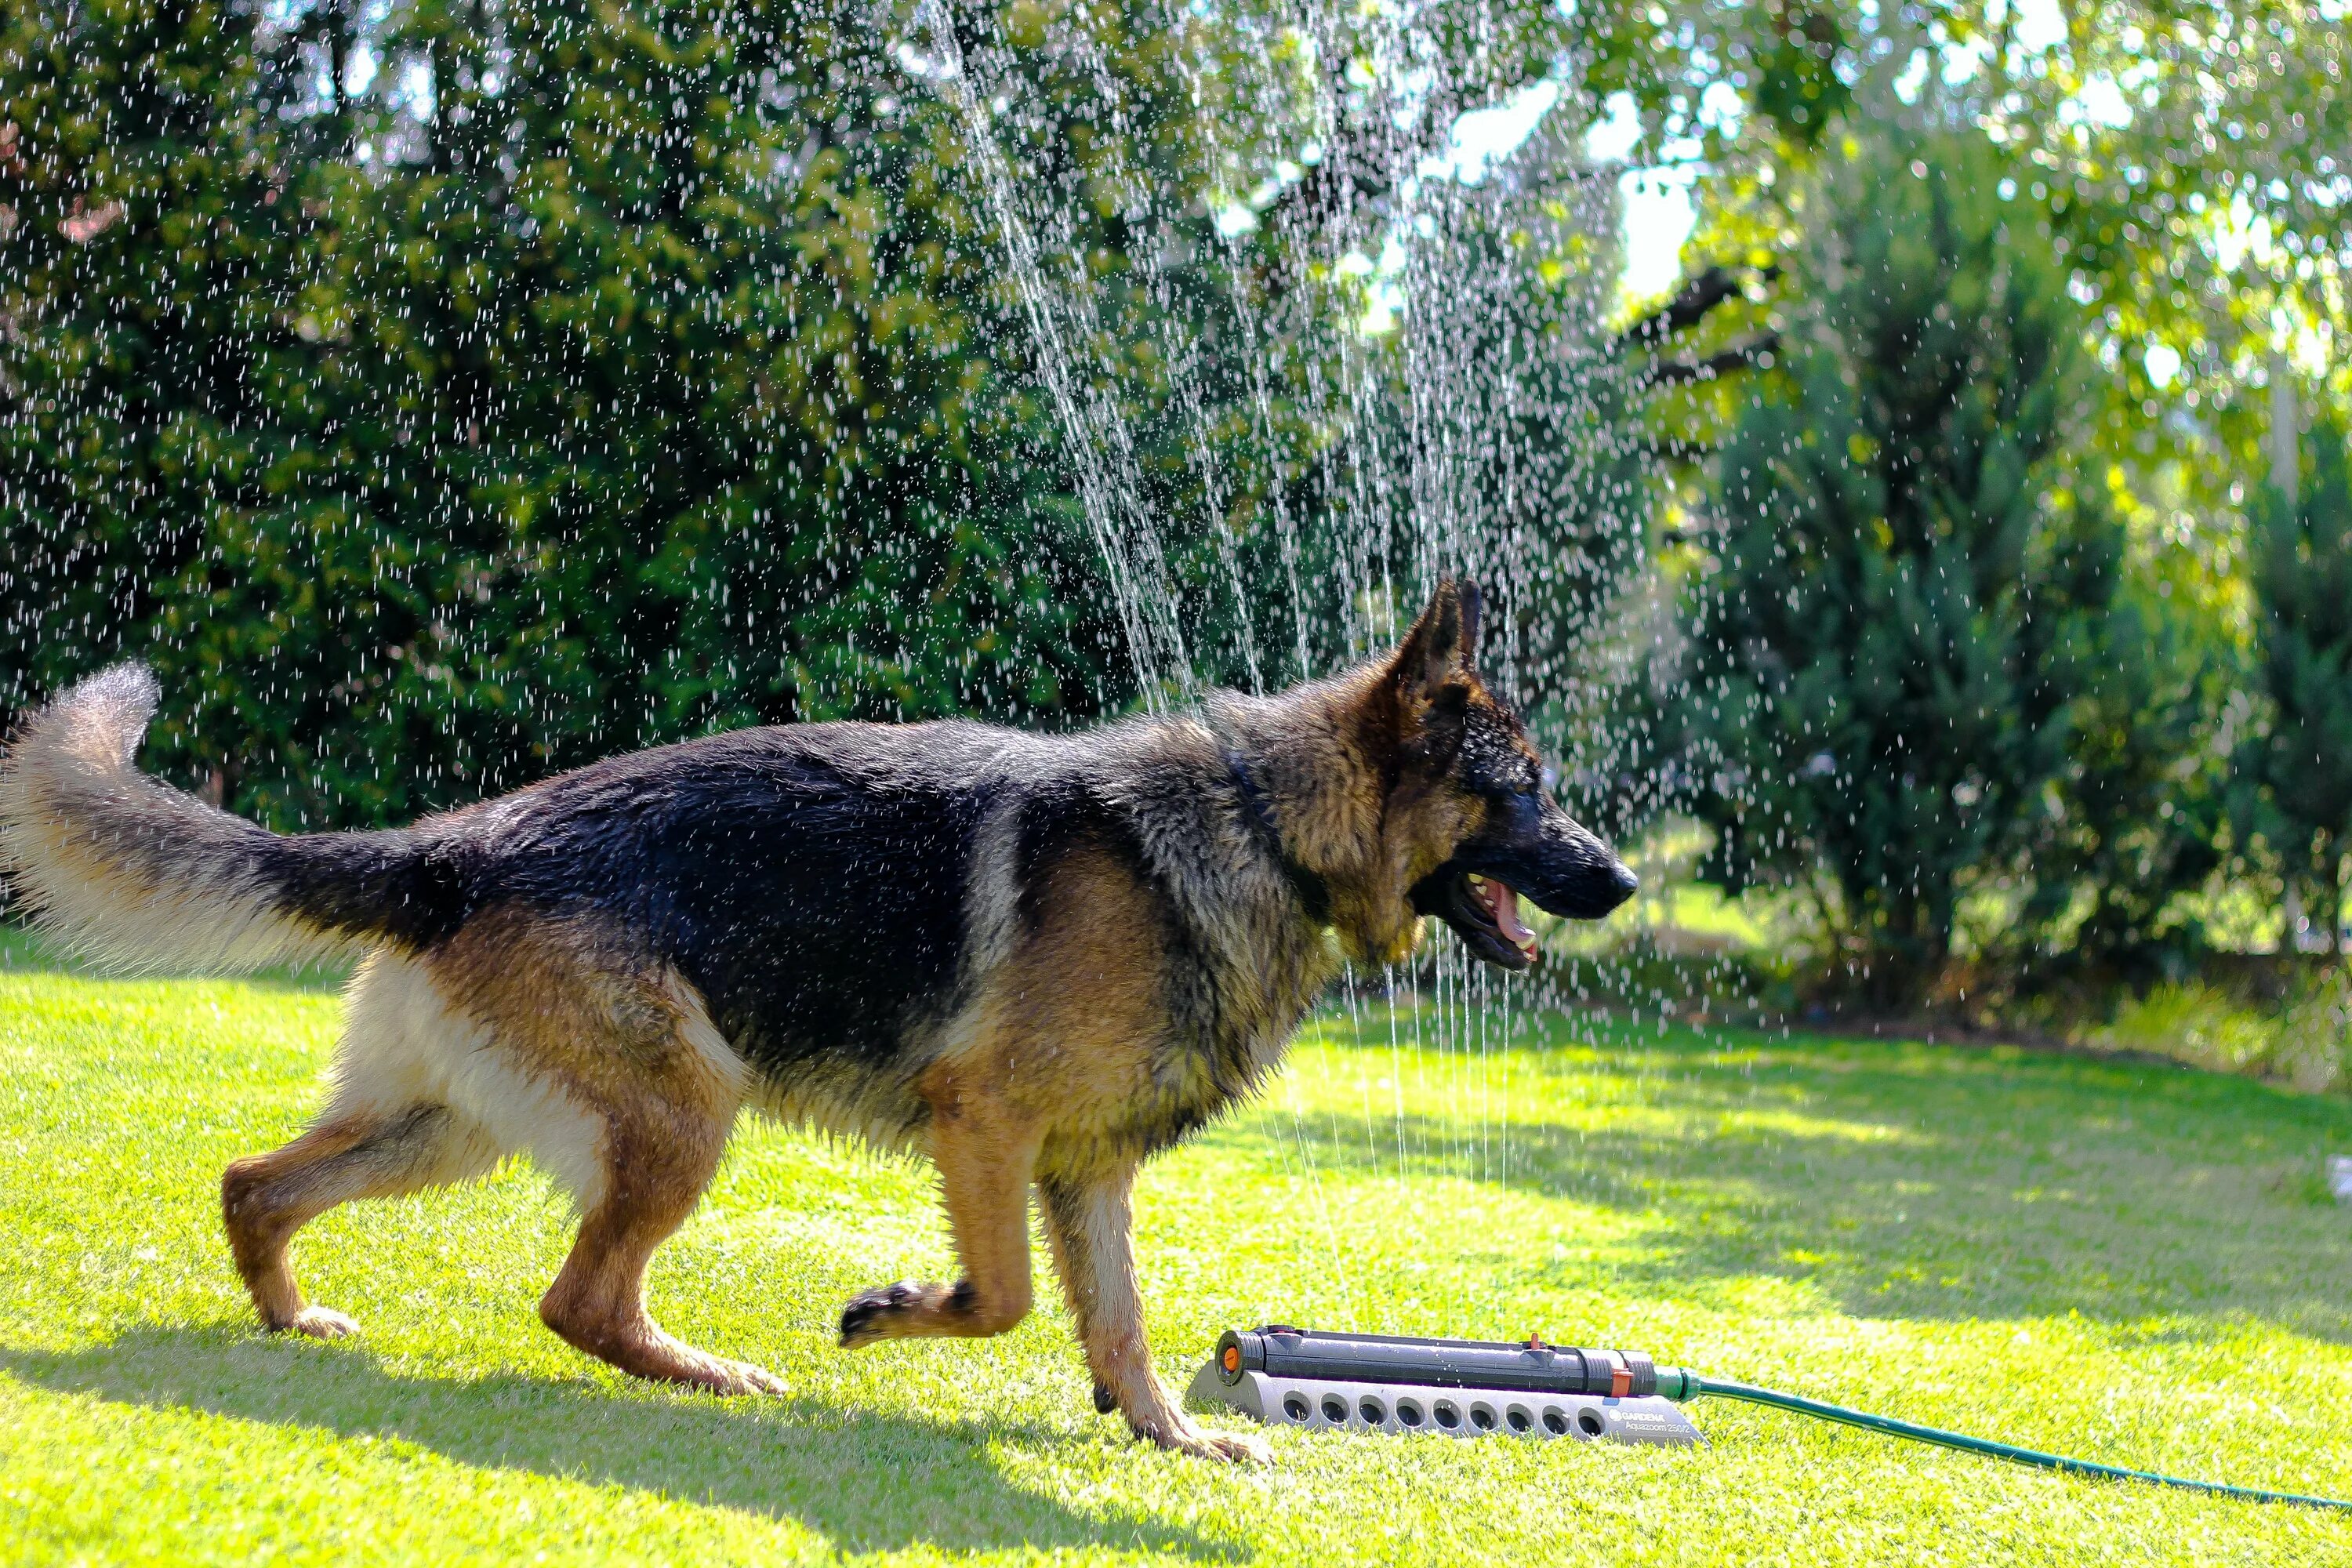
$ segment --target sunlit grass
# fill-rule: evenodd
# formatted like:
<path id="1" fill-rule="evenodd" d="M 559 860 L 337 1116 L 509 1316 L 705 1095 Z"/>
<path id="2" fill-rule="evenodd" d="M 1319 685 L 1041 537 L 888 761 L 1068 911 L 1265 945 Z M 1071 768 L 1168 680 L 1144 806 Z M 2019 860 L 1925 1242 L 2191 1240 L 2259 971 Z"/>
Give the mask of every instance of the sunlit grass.
<path id="1" fill-rule="evenodd" d="M 465 1190 L 337 1212 L 306 1233 L 297 1258 L 314 1297 L 358 1315 L 367 1337 L 331 1347 L 257 1337 L 218 1237 L 215 1180 L 226 1160 L 286 1138 L 310 1105 L 340 1011 L 332 991 L 278 984 L 91 981 L 17 964 L 0 974 L 0 1558 L 42 1561 L 772 1561 L 1051 1554 L 1278 1562 L 2318 1562 L 2352 1560 L 2352 1525 L 2324 1516 L 2063 1480 L 1733 1406 L 1696 1405 L 1705 1451 L 1276 1434 L 1278 1468 L 1247 1474 L 1153 1454 L 1096 1415 L 1057 1310 L 993 1343 L 832 1348 L 839 1303 L 859 1288 L 950 1267 L 922 1169 L 748 1123 L 709 1200 L 655 1267 L 656 1312 L 688 1338 L 780 1369 L 798 1392 L 777 1403 L 730 1403 L 629 1385 L 547 1335 L 532 1308 L 569 1239 L 565 1208 L 528 1168 Z M 2146 1065 L 1905 1044 L 1556 1026 L 1538 1048 L 1504 1048 L 1504 1029 L 1415 1047 L 1376 1018 L 1325 1026 L 1264 1102 L 1152 1168 L 1141 1193 L 1139 1249 L 1164 1371 L 1183 1377 L 1223 1327 L 1265 1321 L 1630 1345 L 1687 1364 L 2093 1458 L 2304 1490 L 2352 1492 L 2352 1224 L 2318 1179 L 2327 1152 L 2352 1152 L 2352 1106 L 2232 1079 Z"/>

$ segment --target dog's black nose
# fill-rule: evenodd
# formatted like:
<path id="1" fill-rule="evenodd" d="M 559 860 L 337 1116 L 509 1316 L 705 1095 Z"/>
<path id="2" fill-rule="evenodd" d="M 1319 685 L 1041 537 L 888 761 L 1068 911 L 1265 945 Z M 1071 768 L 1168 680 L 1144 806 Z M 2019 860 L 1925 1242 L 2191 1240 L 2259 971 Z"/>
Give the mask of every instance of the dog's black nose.
<path id="1" fill-rule="evenodd" d="M 1627 865 L 1620 860 L 1612 867 L 1611 879 L 1615 893 L 1615 902 L 1621 904 L 1638 891 L 1640 885 L 1638 878 Z"/>

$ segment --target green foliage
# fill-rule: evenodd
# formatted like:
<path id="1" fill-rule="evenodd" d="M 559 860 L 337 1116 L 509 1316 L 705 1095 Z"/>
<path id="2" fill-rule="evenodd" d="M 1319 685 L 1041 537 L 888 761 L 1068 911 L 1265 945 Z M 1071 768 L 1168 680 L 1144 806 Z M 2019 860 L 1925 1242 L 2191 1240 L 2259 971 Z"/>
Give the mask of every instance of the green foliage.
<path id="1" fill-rule="evenodd" d="M 1331 390 L 1398 376 L 1400 356 L 1355 338 L 1333 264 L 1391 221 L 1368 202 L 1341 223 L 1307 192 L 1258 237 L 1230 247 L 1211 233 L 1198 181 L 1252 183 L 1315 138 L 1353 137 L 1351 181 L 1401 166 L 1386 110 L 1343 91 L 1341 123 L 1224 84 L 1301 81 L 1310 105 L 1387 25 L 1359 17 L 1328 58 L 1252 13 L 1171 35 L 1143 11 L 1071 19 L 1046 6 L 957 15 L 967 54 L 1019 102 L 990 123 L 1054 260 L 1045 288 L 1084 305 L 1069 321 L 1085 419 L 1055 418 L 953 96 L 899 64 L 896 38 L 862 5 L 717 7 L 689 0 L 620 11 L 555 0 L 258 10 L 132 1 L 17 7 L 0 36 L 0 279 L 12 402 L 0 427 L 8 562 L 0 572 L 0 716 L 127 652 L 158 664 L 173 698 L 153 745 L 164 770 L 281 826 L 383 821 L 498 790 L 606 752 L 749 721 L 973 711 L 1055 724 L 1129 701 L 1140 677 L 1070 481 L 1077 444 L 1131 437 L 1134 519 L 1166 552 L 1170 605 L 1207 679 L 1275 684 L 1360 652 L 1363 587 L 1425 572 L 1412 508 L 1370 485 L 1386 530 L 1347 504 L 1368 480 L 1339 458 Z M 1559 20 L 1540 5 L 1449 55 L 1436 102 L 1475 102 L 1551 62 Z M 1548 258 L 1518 255 L 1485 284 L 1504 314 Z M 1273 69 L 1200 71 L 1255 48 Z M 1629 32 L 1593 58 L 1624 65 L 1641 51 Z M 1211 123 L 1236 167 L 1201 163 Z"/>
<path id="2" fill-rule="evenodd" d="M 2277 1079 L 2311 1092 L 2340 1088 L 2352 1069 L 2352 974 L 2338 967 L 2317 969 L 2292 963 L 2286 984 L 2252 996 L 2203 981 L 2166 982 L 2124 1000 L 2110 1021 L 2084 1032 L 2086 1043 L 2099 1049 L 2134 1050 L 2173 1058 L 2200 1067 Z"/>
<path id="3" fill-rule="evenodd" d="M 2269 841 L 2288 886 L 2299 893 L 2317 929 L 2332 938 L 2352 880 L 2352 441 L 2342 426 L 2323 421 L 2305 437 L 2304 476 L 2295 501 L 2266 484 L 2251 507 L 2252 539 L 2250 580 L 2257 607 L 2256 684 L 2271 708 L 2267 730 L 2247 742 L 2241 755 L 2241 775 L 2252 795 L 2242 815 L 2246 826 Z"/>
<path id="4" fill-rule="evenodd" d="M 2343 458 L 2322 450 L 2300 523 L 2257 498 L 2252 576 L 2269 728 L 2235 755 L 2217 741 L 2240 635 L 2227 529 L 2211 527 L 2194 616 L 2124 531 L 2161 482 L 2210 513 L 2247 449 L 2246 331 L 2339 304 L 2343 37 L 2288 5 L 2098 4 L 2044 58 L 2014 51 L 2015 10 L 1963 0 L 1883 14 L 1841 5 L 1505 5 L 1419 16 L 1340 7 L 1309 27 L 1265 7 L 949 7 L 1071 339 L 1080 417 L 1055 416 L 952 98 L 866 6 L 440 0 L 256 7 L 223 0 L 31 0 L 0 17 L 0 716 L 125 652 L 159 664 L 173 696 L 154 743 L 165 771 L 281 826 L 398 820 L 625 747 L 752 721 L 974 711 L 1054 725 L 1132 701 L 1144 679 L 1072 482 L 1080 444 L 1129 444 L 1127 505 L 1164 557 L 1160 615 L 1204 679 L 1265 686 L 1330 668 L 1386 629 L 1400 584 L 1466 563 L 1496 582 L 1496 649 L 1582 795 L 1616 827 L 1676 805 L 1694 764 L 1712 787 L 1723 878 L 1814 887 L 1887 995 L 1916 994 L 1954 959 L 2142 977 L 2198 946 L 2189 900 L 2237 848 L 2266 846 L 2315 906 L 2339 891 L 2346 841 L 2341 574 L 2328 576 Z M 1570 121 L 1622 89 L 1661 146 L 1711 161 L 1721 255 L 1748 283 L 1679 326 L 1705 346 L 1602 330 L 1615 228 Z M 1622 714 L 1606 655 L 1676 639 L 1664 607 L 1617 597 L 1655 544 L 1656 452 L 1699 453 L 1731 428 L 1709 509 L 1729 523 L 1668 550 L 1669 575 L 1706 558 L 1689 601 L 1699 698 L 1660 732 Z M 1549 71 L 1572 79 L 1544 141 L 1476 187 L 1418 174 L 1454 115 Z M 1983 46 L 1965 113 L 1893 99 L 1912 48 Z M 1394 249 L 1415 336 L 1359 333 L 1371 264 Z M 2237 200 L 2270 234 L 2223 276 L 2213 226 Z M 2137 58 L 2129 122 L 2084 120 L 2083 94 Z M 2142 348 L 2179 345 L 2183 416 L 2165 417 Z M 1899 132 L 1890 121 L 1941 114 L 1995 133 Z M 1742 369 L 1777 343 L 1780 363 L 1756 405 Z M 1247 202 L 1259 226 L 1220 233 L 1209 210 Z"/>
<path id="5" fill-rule="evenodd" d="M 1735 889 L 1757 879 L 1822 885 L 1830 921 L 1845 938 L 1847 963 L 1883 1004 L 1915 1004 L 1945 975 L 1971 894 L 1992 905 L 1975 940 L 2015 954 L 2069 920 L 2083 872 L 2104 900 L 2129 855 L 2114 836 L 2165 782 L 2139 719 L 2172 699 L 2161 651 L 2147 647 L 2147 604 L 2117 614 L 2125 534 L 2098 485 L 2086 480 L 2068 437 L 2086 378 L 2082 319 L 2046 235 L 2000 192 L 2008 163 L 1972 132 L 1907 128 L 1889 118 L 1824 165 L 1803 198 L 1813 228 L 1796 267 L 1797 304 L 1778 374 L 1739 419 L 1715 479 L 1713 561 L 1692 595 L 1689 734 L 1716 763 L 1703 813 L 1722 833 L 1714 868 Z M 2092 929 L 2127 936 L 2148 911 L 2114 907 Z"/>
<path id="6" fill-rule="evenodd" d="M 1091 710 L 1104 684 L 1103 623 L 1083 607 L 1087 564 L 1039 447 L 1047 431 L 1011 363 L 989 237 L 943 178 L 956 160 L 951 123 L 935 106 L 897 102 L 854 9 L 545 5 L 403 8 L 381 37 L 380 83 L 425 79 L 423 96 L 306 99 L 312 39 L 268 32 L 251 11 L 137 2 L 112 8 L 26 6 L 10 13 L 0 113 L 16 127 L 0 261 L 15 341 L 0 480 L 10 499 L 0 690 L 20 704 L 124 651 L 156 662 L 175 699 L 158 749 L 173 772 L 217 778 L 233 805 L 279 822 L 371 821 L 473 796 L 614 750 L 756 719 L 930 715 L 980 707 L 1048 720 Z"/>
<path id="7" fill-rule="evenodd" d="M 2006 942 L 1987 942 L 1992 957 L 2032 965 L 2041 979 L 2095 986 L 2119 981 L 2137 985 L 2188 968 L 2208 946 L 2209 934 L 2193 899 L 2225 865 L 2230 768 L 2221 721 L 2239 666 L 2231 650 L 2140 572 L 2126 571 L 2111 599 L 2080 628 L 2085 661 L 2067 671 L 2066 763 L 2047 799 L 2054 810 L 2011 880 L 2027 893 Z"/>
<path id="8" fill-rule="evenodd" d="M 2097 294 L 2100 332 L 2116 349 L 2111 430 L 2135 451 L 2183 444 L 2222 458 L 2195 465 L 2221 487 L 2253 467 L 2265 416 L 2252 364 L 2300 333 L 2345 322 L 2345 279 L 2352 274 L 2352 227 L 2344 217 L 2347 149 L 2352 149 L 2352 26 L 2323 0 L 2088 0 L 2067 9 L 2067 39 L 2035 68 L 2000 82 L 2013 96 L 1995 112 L 2013 144 L 2031 149 L 2032 168 L 2020 177 L 2025 194 L 2048 205 L 2074 268 Z M 2158 416 L 2183 399 L 2200 417 L 2184 426 Z M 2149 349 L 2179 354 L 2178 369 L 2153 374 Z M 2352 395 L 2338 353 L 2333 397 Z M 2084 103 L 2101 100 L 2124 110 L 2085 113 Z"/>

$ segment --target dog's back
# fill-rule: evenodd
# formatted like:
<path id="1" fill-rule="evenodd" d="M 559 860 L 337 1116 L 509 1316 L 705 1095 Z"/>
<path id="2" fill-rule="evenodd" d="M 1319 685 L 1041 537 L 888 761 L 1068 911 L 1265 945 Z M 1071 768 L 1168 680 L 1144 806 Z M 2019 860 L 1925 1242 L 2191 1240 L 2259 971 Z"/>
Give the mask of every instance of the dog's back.
<path id="1" fill-rule="evenodd" d="M 1043 930 L 1076 882 L 1056 873 L 1076 857 L 1108 864 L 1137 901 L 1098 919 L 1125 947 L 1109 984 L 1150 988 L 1164 1010 L 1133 1048 L 1150 1058 L 1197 1052 L 1199 1072 L 1160 1070 L 1162 1079 L 1206 1078 L 1203 1097 L 1229 1098 L 1255 1077 L 1265 1034 L 1285 1030 L 1320 977 L 1305 972 L 1299 919 L 1282 920 L 1288 953 L 1267 952 L 1275 932 L 1253 910 L 1284 902 L 1285 888 L 1237 823 L 1224 761 L 1199 724 L 1172 720 L 1051 738 L 959 721 L 903 726 L 843 723 L 744 730 L 612 758 L 507 795 L 393 830 L 281 837 L 139 773 L 131 761 L 158 695 L 145 670 L 124 666 L 69 691 L 20 736 L 0 777 L 0 833 L 19 898 L 65 942 L 120 966 L 235 970 L 342 952 L 379 954 L 375 986 L 401 964 L 420 963 L 471 994 L 534 963 L 594 970 L 620 984 L 685 983 L 772 1107 L 895 1145 L 909 1142 L 929 1112 L 912 1080 L 956 1036 L 1024 939 Z M 1214 1110 L 1205 1103 L 1171 1110 L 1164 1142 Z M 1259 975 L 1289 975 L 1285 1006 L 1266 1007 Z"/>
<path id="2" fill-rule="evenodd" d="M 587 921 L 679 973 L 702 995 L 723 1033 L 758 1070 L 779 1079 L 817 1061 L 885 1067 L 902 1055 L 908 1036 L 947 1016 L 970 982 L 982 829 L 994 813 L 1015 811 L 1053 776 L 1050 742 L 975 724 L 950 722 L 900 727 L 842 724 L 745 730 L 611 759 L 477 809 L 423 823 L 419 832 L 464 869 L 449 888 L 451 929 L 486 908 L 511 905 L 549 920 Z"/>

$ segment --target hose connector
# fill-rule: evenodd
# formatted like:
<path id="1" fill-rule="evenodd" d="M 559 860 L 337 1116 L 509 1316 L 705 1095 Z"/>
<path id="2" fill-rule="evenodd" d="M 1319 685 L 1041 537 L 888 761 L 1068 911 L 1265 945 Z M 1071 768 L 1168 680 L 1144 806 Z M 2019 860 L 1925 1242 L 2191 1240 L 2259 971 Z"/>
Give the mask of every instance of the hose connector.
<path id="1" fill-rule="evenodd" d="M 1675 1403 L 1686 1403 L 1702 1395 L 1706 1388 L 1698 1374 L 1686 1369 L 1661 1364 L 1654 1368 L 1655 1394 Z"/>

